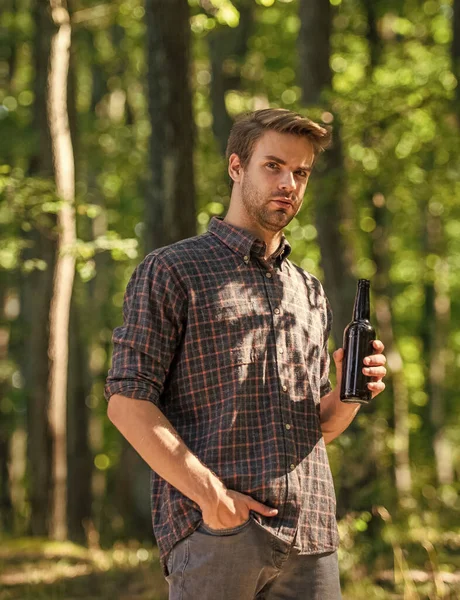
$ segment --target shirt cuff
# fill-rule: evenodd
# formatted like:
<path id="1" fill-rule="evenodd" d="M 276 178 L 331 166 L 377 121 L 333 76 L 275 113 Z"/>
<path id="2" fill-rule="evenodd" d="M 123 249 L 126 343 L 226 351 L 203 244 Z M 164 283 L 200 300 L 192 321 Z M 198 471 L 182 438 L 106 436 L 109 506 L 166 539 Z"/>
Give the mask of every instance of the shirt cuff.
<path id="1" fill-rule="evenodd" d="M 104 395 L 107 401 L 109 401 L 111 396 L 117 394 L 130 398 L 135 399 L 149 401 L 158 406 L 159 404 L 159 397 L 158 393 L 153 386 L 138 384 L 128 384 L 125 382 L 122 381 L 118 382 L 112 382 L 106 385 L 104 391 Z"/>
<path id="2" fill-rule="evenodd" d="M 332 391 L 332 386 L 330 380 L 328 380 L 325 384 L 320 387 L 320 398 L 324 397 L 326 395 Z"/>

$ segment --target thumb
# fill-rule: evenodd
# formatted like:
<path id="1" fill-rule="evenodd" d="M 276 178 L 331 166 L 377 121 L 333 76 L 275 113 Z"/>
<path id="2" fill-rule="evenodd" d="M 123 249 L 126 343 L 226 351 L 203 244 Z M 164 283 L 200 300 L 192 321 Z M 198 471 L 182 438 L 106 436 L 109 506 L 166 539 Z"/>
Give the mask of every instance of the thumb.
<path id="1" fill-rule="evenodd" d="M 344 352 L 343 348 L 339 348 L 333 353 L 333 357 L 336 367 L 341 367 L 342 362 L 344 357 Z"/>
<path id="2" fill-rule="evenodd" d="M 333 358 L 335 363 L 337 380 L 340 381 L 342 374 L 342 367 L 344 355 L 344 351 L 343 348 L 338 348 L 333 354 Z"/>
<path id="3" fill-rule="evenodd" d="M 257 501 L 250 497 L 248 497 L 248 501 L 247 505 L 249 509 L 262 515 L 267 516 L 274 516 L 278 514 L 278 510 L 274 508 L 269 507 Z"/>

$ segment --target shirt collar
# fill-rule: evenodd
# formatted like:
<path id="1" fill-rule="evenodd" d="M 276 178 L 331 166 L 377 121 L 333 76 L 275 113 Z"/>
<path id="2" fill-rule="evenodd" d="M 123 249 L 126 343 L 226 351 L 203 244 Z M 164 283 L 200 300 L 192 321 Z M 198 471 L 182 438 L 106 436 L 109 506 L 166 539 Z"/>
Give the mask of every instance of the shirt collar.
<path id="1" fill-rule="evenodd" d="M 213 216 L 208 227 L 208 231 L 215 235 L 234 252 L 241 256 L 244 262 L 248 262 L 251 253 L 260 258 L 264 257 L 266 246 L 265 242 L 259 239 L 254 235 L 241 228 L 230 224 L 224 221 L 222 217 Z M 272 261 L 277 261 L 281 270 L 283 261 L 287 258 L 291 251 L 291 246 L 283 234 L 279 247 L 271 257 Z"/>

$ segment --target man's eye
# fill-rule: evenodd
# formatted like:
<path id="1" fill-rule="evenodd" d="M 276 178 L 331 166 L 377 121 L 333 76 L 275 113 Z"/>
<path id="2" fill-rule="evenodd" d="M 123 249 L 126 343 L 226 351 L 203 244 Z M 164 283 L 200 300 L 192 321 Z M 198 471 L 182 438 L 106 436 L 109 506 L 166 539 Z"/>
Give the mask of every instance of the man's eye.
<path id="1" fill-rule="evenodd" d="M 297 171 L 296 174 L 301 177 L 304 178 L 308 177 L 307 176 L 307 172 L 305 171 Z"/>
<path id="2" fill-rule="evenodd" d="M 278 165 L 277 164 L 272 162 L 273 163 L 267 163 L 267 165 L 266 166 L 271 169 L 277 169 L 278 167 Z"/>

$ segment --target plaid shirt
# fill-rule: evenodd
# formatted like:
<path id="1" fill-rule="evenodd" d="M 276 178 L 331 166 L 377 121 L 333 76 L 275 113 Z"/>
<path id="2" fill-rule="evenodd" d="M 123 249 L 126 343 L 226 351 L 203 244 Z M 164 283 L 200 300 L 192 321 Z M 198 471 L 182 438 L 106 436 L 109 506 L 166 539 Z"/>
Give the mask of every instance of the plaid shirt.
<path id="1" fill-rule="evenodd" d="M 268 264 L 264 259 L 265 244 L 248 233 L 214 216 L 206 233 L 153 251 L 136 269 L 127 287 L 124 306 L 124 324 L 113 332 L 114 353 L 105 391 L 107 400 L 114 394 L 154 402 L 169 419 L 191 451 L 231 489 L 247 494 L 279 511 L 276 517 L 255 516 L 268 531 L 300 549 L 301 553 L 312 554 L 335 550 L 339 544 L 335 515 L 335 493 L 319 419 L 319 399 L 330 391 L 327 342 L 331 326 L 331 312 L 320 281 L 289 261 L 290 247 L 285 237 Z M 199 507 L 160 477 L 152 472 L 152 511 L 154 532 L 160 551 L 162 566 L 174 544 L 194 531 L 203 519 Z"/>

